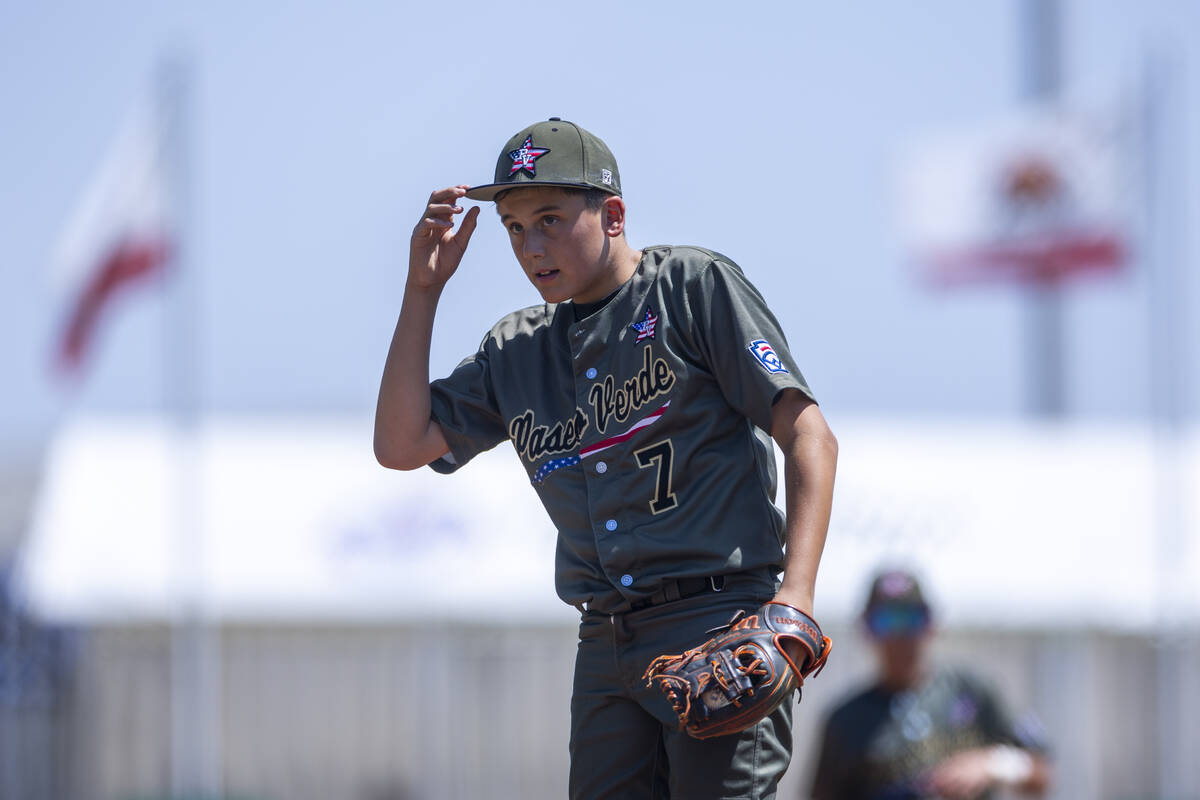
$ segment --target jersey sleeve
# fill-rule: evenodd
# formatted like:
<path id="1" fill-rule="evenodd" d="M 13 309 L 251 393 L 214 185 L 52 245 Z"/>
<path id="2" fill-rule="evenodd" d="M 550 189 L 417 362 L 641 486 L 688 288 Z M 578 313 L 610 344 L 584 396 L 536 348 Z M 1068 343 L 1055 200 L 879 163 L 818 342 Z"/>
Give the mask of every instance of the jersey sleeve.
<path id="1" fill-rule="evenodd" d="M 996 691 L 987 683 L 975 676 L 963 675 L 959 676 L 970 688 L 979 706 L 980 724 L 988 741 L 992 743 L 1013 745 L 1033 752 L 1047 753 L 1049 748 L 1045 737 L 1034 717 L 1018 723 L 1011 717 Z"/>
<path id="2" fill-rule="evenodd" d="M 815 398 L 793 358 L 780 325 L 760 293 L 733 262 L 715 257 L 710 266 L 689 283 L 688 300 L 691 314 L 696 321 L 696 334 L 699 346 L 728 403 L 763 430 L 769 432 L 773 405 L 781 391 L 795 387 L 811 400 Z"/>
<path id="3" fill-rule="evenodd" d="M 440 473 L 446 474 L 454 472 L 480 453 L 490 449 L 507 437 L 507 432 L 497 404 L 491 377 L 489 346 L 491 338 L 489 334 L 476 353 L 463 360 L 449 376 L 431 382 L 431 417 L 439 426 L 450 450 L 449 454 L 430 463 L 430 467 Z"/>

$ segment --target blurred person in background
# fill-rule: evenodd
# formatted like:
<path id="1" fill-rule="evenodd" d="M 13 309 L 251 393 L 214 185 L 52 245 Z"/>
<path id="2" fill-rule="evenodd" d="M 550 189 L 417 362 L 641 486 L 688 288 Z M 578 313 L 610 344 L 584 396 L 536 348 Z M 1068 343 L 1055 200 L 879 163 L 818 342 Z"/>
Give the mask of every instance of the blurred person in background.
<path id="1" fill-rule="evenodd" d="M 931 609 L 914 574 L 903 570 L 886 570 L 873 580 L 862 616 L 863 627 L 875 652 L 878 667 L 875 682 L 835 708 L 826 721 L 811 795 L 816 800 L 923 800 L 927 798 L 988 798 L 1002 786 L 1036 797 L 1045 793 L 1051 776 L 1047 749 L 1037 735 L 1013 725 L 998 698 L 980 679 L 963 671 L 932 665 L 927 655 L 933 632 Z"/>

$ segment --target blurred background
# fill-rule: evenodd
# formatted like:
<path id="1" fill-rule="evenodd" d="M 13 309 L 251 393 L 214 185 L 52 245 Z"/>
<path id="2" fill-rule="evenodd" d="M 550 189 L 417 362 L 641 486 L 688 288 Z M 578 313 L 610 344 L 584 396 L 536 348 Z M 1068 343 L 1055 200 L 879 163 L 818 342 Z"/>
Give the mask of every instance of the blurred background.
<path id="1" fill-rule="evenodd" d="M 1200 798 L 1200 452 L 1196 438 L 1200 165 L 1200 5 L 1186 0 L 937 0 L 920 4 L 706 3 L 539 4 L 0 2 L 0 243 L 0 376 L 0 798 L 551 798 L 565 795 L 567 711 L 577 614 L 553 595 L 554 532 L 504 447 L 450 478 L 378 468 L 370 451 L 375 392 L 403 291 L 408 233 L 434 187 L 489 182 L 498 149 L 515 130 L 551 115 L 575 121 L 603 138 L 620 160 L 632 244 L 698 244 L 731 255 L 768 298 L 842 446 L 834 510 L 815 612 L 838 643 L 828 669 L 804 688 L 793 761 L 779 797 L 806 797 L 820 720 L 872 667 L 855 619 L 875 568 L 896 563 L 920 572 L 939 612 L 938 657 L 969 666 L 1000 687 L 1014 713 L 1037 715 L 1055 754 L 1054 798 Z M 430 374 L 447 374 L 502 314 L 537 301 L 487 210 L 464 263 L 442 298 Z"/>

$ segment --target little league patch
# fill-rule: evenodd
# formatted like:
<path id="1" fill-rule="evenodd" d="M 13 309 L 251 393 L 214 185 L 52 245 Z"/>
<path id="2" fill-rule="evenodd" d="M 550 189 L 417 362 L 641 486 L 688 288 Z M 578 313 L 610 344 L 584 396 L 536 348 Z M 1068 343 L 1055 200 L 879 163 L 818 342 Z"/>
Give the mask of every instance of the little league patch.
<path id="1" fill-rule="evenodd" d="M 787 369 L 770 344 L 764 339 L 758 339 L 751 342 L 748 346 L 748 350 L 768 373 L 788 373 Z"/>

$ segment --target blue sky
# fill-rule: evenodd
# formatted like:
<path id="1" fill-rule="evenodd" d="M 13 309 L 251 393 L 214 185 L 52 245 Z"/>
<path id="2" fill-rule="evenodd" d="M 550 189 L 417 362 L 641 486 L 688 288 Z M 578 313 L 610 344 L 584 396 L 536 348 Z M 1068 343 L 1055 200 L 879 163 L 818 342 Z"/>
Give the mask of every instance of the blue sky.
<path id="1" fill-rule="evenodd" d="M 529 4 L 39 3 L 0 3 L 0 239 L 5 245 L 0 288 L 0 373 L 7 377 L 0 450 L 35 450 L 58 421 L 75 412 L 142 412 L 162 407 L 164 300 L 156 291 L 130 293 L 110 308 L 85 379 L 72 391 L 51 381 L 47 364 L 64 303 L 51 289 L 45 269 L 55 238 L 125 116 L 152 86 L 154 66 L 166 48 L 183 46 L 194 64 L 192 250 L 201 292 L 203 405 L 213 413 L 337 412 L 369 415 L 403 287 L 407 235 L 431 188 L 487 181 L 505 139 L 529 122 L 554 115 L 573 120 L 604 138 L 620 161 L 632 244 L 699 244 L 731 255 L 767 296 L 828 416 L 1016 418 L 1024 411 L 1024 294 L 1012 286 L 933 292 L 916 280 L 896 227 L 894 174 L 905 143 L 1008 113 L 1020 99 L 1020 29 L 1017 2 L 939 0 L 920 4 L 741 4 L 689 3 Z M 1182 220 L 1199 208 L 1200 158 L 1188 141 L 1200 131 L 1200 7 L 1191 2 L 1065 2 L 1064 96 L 1069 103 L 1092 107 L 1130 96 L 1146 49 L 1173 55 L 1178 85 L 1172 157 Z M 1072 418 L 1137 418 L 1148 411 L 1147 281 L 1137 262 L 1123 276 L 1077 284 L 1067 298 L 1067 407 Z M 495 318 L 538 299 L 516 267 L 501 230 L 486 213 L 465 262 L 444 296 L 435 332 L 431 372 L 441 375 L 473 349 Z M 1187 341 L 1197 340 L 1195 266 L 1200 244 L 1193 229 L 1175 247 Z M 1184 348 L 1178 369 L 1192 398 L 1197 351 Z"/>

